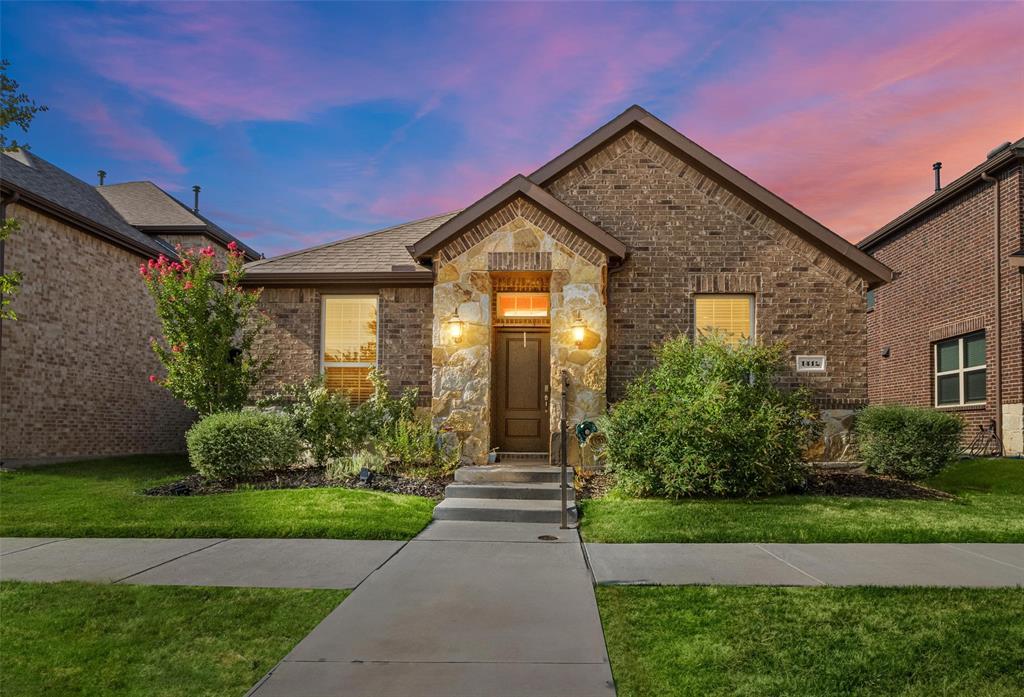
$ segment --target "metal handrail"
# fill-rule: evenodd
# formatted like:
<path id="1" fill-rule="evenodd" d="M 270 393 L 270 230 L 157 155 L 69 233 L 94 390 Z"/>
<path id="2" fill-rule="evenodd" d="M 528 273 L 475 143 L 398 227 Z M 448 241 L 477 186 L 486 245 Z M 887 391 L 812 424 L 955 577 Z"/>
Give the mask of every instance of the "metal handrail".
<path id="1" fill-rule="evenodd" d="M 560 374 L 561 384 L 561 407 L 559 427 L 560 431 L 560 455 L 561 477 L 561 500 L 560 529 L 568 529 L 567 496 L 567 455 L 568 451 L 567 444 L 568 440 L 567 415 L 569 380 L 568 371 L 563 369 Z"/>

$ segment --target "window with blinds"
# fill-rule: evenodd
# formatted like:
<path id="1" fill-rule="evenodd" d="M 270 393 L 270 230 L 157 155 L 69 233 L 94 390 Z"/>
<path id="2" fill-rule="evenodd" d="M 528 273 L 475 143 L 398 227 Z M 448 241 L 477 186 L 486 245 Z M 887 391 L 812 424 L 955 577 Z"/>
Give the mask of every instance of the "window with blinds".
<path id="1" fill-rule="evenodd" d="M 335 296 L 323 298 L 322 363 L 326 386 L 331 390 L 344 392 L 354 401 L 363 402 L 373 394 L 373 387 L 369 380 L 369 373 L 377 365 L 377 296 Z"/>
<path id="2" fill-rule="evenodd" d="M 695 300 L 695 325 L 698 336 L 717 333 L 727 338 L 729 342 L 734 344 L 751 341 L 754 335 L 754 299 L 752 295 L 696 295 Z"/>

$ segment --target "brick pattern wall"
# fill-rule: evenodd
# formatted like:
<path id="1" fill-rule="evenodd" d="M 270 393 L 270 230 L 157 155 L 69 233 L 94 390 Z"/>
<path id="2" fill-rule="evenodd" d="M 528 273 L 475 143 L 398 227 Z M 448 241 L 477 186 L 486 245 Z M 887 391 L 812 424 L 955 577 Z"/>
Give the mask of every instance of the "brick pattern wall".
<path id="1" fill-rule="evenodd" d="M 211 238 L 202 234 L 160 234 L 159 237 L 175 248 L 179 243 L 184 249 L 193 248 L 199 249 L 205 247 L 212 246 L 215 252 L 215 260 L 222 266 L 226 264 L 227 256 L 227 248 Z"/>
<path id="2" fill-rule="evenodd" d="M 271 288 L 263 288 L 260 301 L 260 309 L 268 319 L 268 323 L 255 341 L 254 350 L 259 357 L 273 357 L 266 373 L 252 395 L 257 398 L 271 395 L 285 385 L 296 384 L 319 373 L 320 365 L 321 297 L 317 288 Z"/>
<path id="3" fill-rule="evenodd" d="M 162 372 L 148 345 L 148 337 L 160 331 L 153 304 L 137 271 L 142 258 L 21 205 L 10 205 L 6 214 L 19 220 L 22 227 L 7 241 L 5 267 L 22 272 L 24 285 L 12 304 L 20 319 L 3 322 L 0 352 L 0 457 L 6 463 L 77 457 L 177 452 L 184 450 L 183 434 L 194 417 L 163 388 L 148 381 L 148 375 Z"/>
<path id="4" fill-rule="evenodd" d="M 267 374 L 254 392 L 260 398 L 272 394 L 284 385 L 297 383 L 320 372 L 321 302 L 323 295 L 344 295 L 344 290 L 305 288 L 280 288 L 268 287 L 263 290 L 260 307 L 270 321 L 256 343 L 258 355 L 274 357 Z M 380 288 L 378 309 L 379 333 L 378 362 L 387 378 L 392 392 L 397 395 L 408 386 L 418 389 L 421 404 L 429 404 L 431 368 L 431 330 L 432 288 Z M 368 292 L 363 290 L 357 294 L 364 295 Z"/>
<path id="5" fill-rule="evenodd" d="M 411 387 L 417 389 L 419 396 L 418 403 L 422 406 L 429 406 L 431 393 L 432 305 L 432 287 L 390 288 L 381 289 L 379 295 L 380 344 L 378 354 L 380 365 L 387 378 L 392 392 L 397 394 Z"/>
<path id="6" fill-rule="evenodd" d="M 986 405 L 956 409 L 968 423 L 967 438 L 973 437 L 977 426 L 995 418 L 994 327 L 995 290 L 993 269 L 994 185 L 979 183 L 895 236 L 870 250 L 873 255 L 899 273 L 899 279 L 877 290 L 875 306 L 868 316 L 869 396 L 871 402 L 930 406 L 934 404 L 932 342 L 985 328 L 986 332 L 986 363 L 988 367 Z M 1004 404 L 1024 402 L 1022 382 L 1022 278 L 1020 270 L 1011 266 L 1007 256 L 1024 246 L 1024 222 L 1022 218 L 1022 169 L 1019 165 L 999 173 L 1002 235 L 1002 376 Z M 882 348 L 889 348 L 889 358 L 881 357 Z"/>
<path id="7" fill-rule="evenodd" d="M 786 383 L 810 386 L 822 408 L 858 405 L 866 400 L 866 329 L 865 284 L 858 275 L 724 188 L 639 131 L 627 132 L 549 184 L 550 192 L 630 247 L 625 266 L 608 274 L 609 316 L 608 397 L 611 402 L 621 397 L 628 382 L 653 363 L 652 345 L 677 334 L 693 335 L 693 295 L 697 292 L 754 292 L 756 297 L 756 333 L 761 340 L 788 342 L 792 367 L 797 354 L 826 354 L 828 368 L 825 374 L 787 374 Z"/>

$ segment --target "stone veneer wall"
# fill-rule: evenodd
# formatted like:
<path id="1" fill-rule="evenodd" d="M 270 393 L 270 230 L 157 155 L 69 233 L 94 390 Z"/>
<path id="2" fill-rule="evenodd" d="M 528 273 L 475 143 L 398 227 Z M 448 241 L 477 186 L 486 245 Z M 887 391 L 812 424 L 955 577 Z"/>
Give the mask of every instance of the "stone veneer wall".
<path id="1" fill-rule="evenodd" d="M 152 302 L 137 269 L 143 258 L 25 206 L 10 205 L 6 214 L 21 221 L 21 228 L 5 243 L 5 267 L 23 274 L 23 285 L 11 306 L 18 314 L 18 321 L 3 321 L 0 351 L 0 456 L 5 464 L 98 456 L 177 452 L 184 451 L 183 433 L 195 417 L 163 388 L 148 381 L 148 375 L 162 372 L 147 340 L 160 329 Z"/>
<path id="2" fill-rule="evenodd" d="M 355 292 L 343 289 L 293 288 L 268 287 L 263 289 L 260 306 L 270 322 L 255 343 L 258 355 L 274 355 L 267 374 L 255 390 L 255 396 L 264 397 L 274 393 L 283 385 L 298 383 L 319 373 L 320 363 L 321 303 L 323 295 L 342 295 Z M 396 395 L 409 386 L 418 389 L 420 403 L 425 405 L 429 399 L 431 367 L 431 287 L 409 287 L 405 288 L 384 288 L 374 291 L 364 289 L 354 294 L 363 295 L 377 293 L 379 298 L 378 313 L 379 331 L 378 364 L 388 380 L 392 393 Z"/>
<path id="3" fill-rule="evenodd" d="M 560 371 L 564 368 L 570 372 L 569 424 L 596 417 L 605 411 L 607 325 L 603 289 L 607 261 L 601 252 L 524 199 L 514 199 L 448 244 L 436 257 L 436 281 L 433 294 L 432 413 L 435 427 L 449 430 L 461 444 L 464 460 L 485 463 L 490 445 L 492 361 L 491 272 L 528 271 L 550 271 L 551 429 L 555 432 L 560 416 Z M 573 314 L 578 311 L 588 331 L 584 343 L 577 348 L 572 339 Z M 464 336 L 458 344 L 446 333 L 446 321 L 456 317 L 464 323 Z"/>
<path id="4" fill-rule="evenodd" d="M 863 280 L 854 272 L 708 177 L 642 131 L 630 130 L 548 184 L 547 190 L 629 247 L 625 265 L 609 274 L 609 400 L 621 398 L 627 383 L 653 363 L 652 345 L 678 334 L 693 335 L 694 297 L 695 292 L 754 293 L 756 301 L 756 334 L 761 341 L 785 341 L 789 346 L 787 385 L 808 385 L 823 409 L 858 407 L 866 401 L 866 290 Z M 795 354 L 826 354 L 826 374 L 795 374 Z"/>

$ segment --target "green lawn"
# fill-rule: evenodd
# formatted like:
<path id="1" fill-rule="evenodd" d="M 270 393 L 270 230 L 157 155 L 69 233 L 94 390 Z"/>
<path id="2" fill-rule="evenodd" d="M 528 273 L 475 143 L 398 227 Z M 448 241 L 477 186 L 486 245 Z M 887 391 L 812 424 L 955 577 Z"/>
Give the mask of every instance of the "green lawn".
<path id="1" fill-rule="evenodd" d="M 0 536 L 127 537 L 292 537 L 362 539 L 410 539 L 430 521 L 435 501 L 426 498 L 338 488 L 256 491 L 190 497 L 146 496 L 139 492 L 155 484 L 172 481 L 191 472 L 183 455 L 110 459 L 49 466 L 0 473 Z"/>
<path id="2" fill-rule="evenodd" d="M 827 588 L 681 587 L 605 586 L 596 591 L 619 697 L 648 696 L 826 696 L 933 697 L 968 695 L 975 697 L 1018 696 L 1024 693 L 1024 590 Z"/>
<path id="3" fill-rule="evenodd" d="M 210 695 L 242 695 L 256 682 L 347 595 L 348 591 L 320 590 L 216 588 L 100 585 L 72 582 L 52 584 L 9 582 L 0 584 L 0 645 L 0 689 L 4 695 L 27 697 L 47 695 L 106 695 L 158 697 Z"/>
<path id="4" fill-rule="evenodd" d="M 631 499 L 615 496 L 581 502 L 581 532 L 589 542 L 900 542 L 1024 542 L 1024 460 L 973 460 L 957 463 L 928 484 L 958 496 L 954 501 L 925 501 L 809 496 L 783 496 L 753 500 L 696 500 Z"/>

